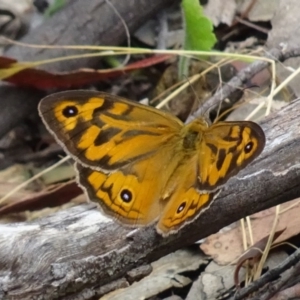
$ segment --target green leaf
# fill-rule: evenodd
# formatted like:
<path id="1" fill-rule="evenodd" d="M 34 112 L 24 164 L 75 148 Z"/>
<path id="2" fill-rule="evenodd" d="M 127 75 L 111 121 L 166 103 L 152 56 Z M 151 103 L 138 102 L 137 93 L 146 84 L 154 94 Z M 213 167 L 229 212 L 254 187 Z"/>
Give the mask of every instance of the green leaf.
<path id="1" fill-rule="evenodd" d="M 213 32 L 213 25 L 211 21 L 204 15 L 202 6 L 199 4 L 199 0 L 182 0 L 182 5 L 184 21 L 185 30 L 185 34 L 184 49 L 189 50 L 208 51 L 212 49 L 217 40 Z"/>

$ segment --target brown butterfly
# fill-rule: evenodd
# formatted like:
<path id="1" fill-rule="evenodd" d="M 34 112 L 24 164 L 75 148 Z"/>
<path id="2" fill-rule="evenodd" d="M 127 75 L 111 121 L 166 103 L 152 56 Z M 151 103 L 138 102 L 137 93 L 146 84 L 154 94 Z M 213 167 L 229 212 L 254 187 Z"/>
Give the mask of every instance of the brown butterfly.
<path id="1" fill-rule="evenodd" d="M 197 119 L 186 125 L 171 114 L 118 97 L 106 93 L 93 91 L 67 91 L 51 95 L 43 99 L 39 106 L 39 112 L 46 126 L 65 150 L 76 162 L 75 166 L 78 171 L 78 181 L 90 200 L 98 202 L 104 213 L 126 225 L 138 226 L 150 224 L 157 221 L 157 231 L 163 235 L 175 232 L 194 219 L 209 206 L 227 180 L 236 174 L 262 152 L 265 144 L 265 135 L 260 126 L 250 121 L 236 122 L 219 122 L 210 126 L 202 119 Z"/>

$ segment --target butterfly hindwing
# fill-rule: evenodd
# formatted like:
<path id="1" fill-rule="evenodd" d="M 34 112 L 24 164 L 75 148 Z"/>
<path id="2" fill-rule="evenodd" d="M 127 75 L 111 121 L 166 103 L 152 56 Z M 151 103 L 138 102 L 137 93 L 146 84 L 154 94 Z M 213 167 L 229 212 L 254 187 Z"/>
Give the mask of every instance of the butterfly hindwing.
<path id="1" fill-rule="evenodd" d="M 172 144 L 166 144 L 161 147 L 160 150 L 150 157 L 132 162 L 131 164 L 124 166 L 113 172 L 106 172 L 81 165 L 80 163 L 76 163 L 79 184 L 85 191 L 89 199 L 99 204 L 105 214 L 110 216 L 124 224 L 134 226 L 151 224 L 158 219 L 168 202 L 166 201 L 160 201 L 161 196 L 164 192 L 166 186 L 175 169 L 179 163 L 173 149 Z"/>

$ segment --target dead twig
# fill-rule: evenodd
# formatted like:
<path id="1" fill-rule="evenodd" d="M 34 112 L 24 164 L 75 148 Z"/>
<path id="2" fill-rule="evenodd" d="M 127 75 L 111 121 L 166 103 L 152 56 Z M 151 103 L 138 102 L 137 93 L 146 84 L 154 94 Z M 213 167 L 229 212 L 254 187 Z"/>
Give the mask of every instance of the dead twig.
<path id="1" fill-rule="evenodd" d="M 275 268 L 269 271 L 263 275 L 257 280 L 252 283 L 248 286 L 238 291 L 234 298 L 232 299 L 236 300 L 240 300 L 245 299 L 245 297 L 257 291 L 268 283 L 270 282 L 279 276 L 286 270 L 290 268 L 298 263 L 300 259 L 300 249 L 298 249 L 284 261 Z M 259 298 L 253 298 L 252 300 L 257 299 Z M 260 296 L 259 299 L 263 299 Z"/>

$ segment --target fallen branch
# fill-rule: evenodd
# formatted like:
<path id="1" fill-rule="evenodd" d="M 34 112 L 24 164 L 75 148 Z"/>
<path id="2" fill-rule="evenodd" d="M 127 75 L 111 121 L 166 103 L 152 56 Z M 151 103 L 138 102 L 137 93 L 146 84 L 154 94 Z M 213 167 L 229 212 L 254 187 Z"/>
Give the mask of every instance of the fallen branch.
<path id="1" fill-rule="evenodd" d="M 279 112 L 270 116 L 261 124 L 265 132 L 267 139 L 265 150 L 253 163 L 228 182 L 227 187 L 207 210 L 196 220 L 174 235 L 164 238 L 157 234 L 153 226 L 136 230 L 127 229 L 103 217 L 93 204 L 83 205 L 59 212 L 46 218 L 29 223 L 0 225 L 0 298 L 11 299 L 80 299 L 84 297 L 88 299 L 108 291 L 118 285 L 126 285 L 126 273 L 132 269 L 145 264 L 216 232 L 225 226 L 245 216 L 293 199 L 300 196 L 300 157 L 299 153 L 300 137 L 300 101 L 294 101 Z"/>

